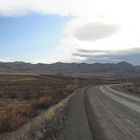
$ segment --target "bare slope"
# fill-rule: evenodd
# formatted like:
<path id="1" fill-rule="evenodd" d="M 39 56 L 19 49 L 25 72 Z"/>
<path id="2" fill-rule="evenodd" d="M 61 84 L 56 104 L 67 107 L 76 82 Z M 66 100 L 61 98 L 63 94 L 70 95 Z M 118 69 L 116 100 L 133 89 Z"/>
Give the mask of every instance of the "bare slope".
<path id="1" fill-rule="evenodd" d="M 79 74 L 95 74 L 95 73 L 100 75 L 103 74 L 121 74 L 123 73 L 127 74 L 134 73 L 140 73 L 140 70 L 138 66 L 134 66 L 126 62 L 121 62 L 116 64 L 108 63 L 104 64 L 98 63 L 91 64 L 83 63 L 60 63 L 60 62 L 52 64 L 33 64 L 21 62 L 2 63 L 1 61 L 0 66 L 0 73 L 27 73 L 31 74 L 34 73 L 45 74 L 64 74 L 68 75 Z"/>

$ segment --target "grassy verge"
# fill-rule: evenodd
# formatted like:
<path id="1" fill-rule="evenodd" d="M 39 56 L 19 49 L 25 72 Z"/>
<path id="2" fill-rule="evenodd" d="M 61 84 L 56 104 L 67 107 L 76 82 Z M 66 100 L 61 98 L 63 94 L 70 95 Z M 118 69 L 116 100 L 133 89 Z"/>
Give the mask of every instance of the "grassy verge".
<path id="1" fill-rule="evenodd" d="M 38 115 L 47 109 L 51 106 L 57 103 L 72 93 L 74 90 L 78 88 L 78 84 L 77 86 L 73 78 L 64 78 L 58 77 L 52 76 L 54 77 L 43 75 L 36 76 L 26 75 L 0 75 L 0 132 L 3 133 L 7 132 L 12 131 L 18 128 L 22 125 L 27 122 L 32 118 Z"/>

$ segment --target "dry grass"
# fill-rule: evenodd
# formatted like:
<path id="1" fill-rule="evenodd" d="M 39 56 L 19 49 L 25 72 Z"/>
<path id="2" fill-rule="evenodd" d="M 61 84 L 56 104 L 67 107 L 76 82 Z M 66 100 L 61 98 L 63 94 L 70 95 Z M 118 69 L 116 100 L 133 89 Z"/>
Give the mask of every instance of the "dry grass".
<path id="1" fill-rule="evenodd" d="M 53 105 L 53 100 L 54 100 L 52 96 L 53 95 L 47 95 L 45 96 L 44 96 L 37 100 L 32 103 L 33 108 L 37 109 L 40 108 L 45 108 L 51 106 L 52 103 Z"/>
<path id="2" fill-rule="evenodd" d="M 4 132 L 13 130 L 17 128 L 30 119 L 35 116 L 36 116 L 36 114 L 35 110 L 33 110 L 31 106 L 25 107 L 26 106 L 20 107 L 22 106 L 19 106 L 12 108 L 9 110 L 1 111 L 0 114 L 0 132 Z"/>
<path id="3" fill-rule="evenodd" d="M 134 84 L 127 85 L 123 85 L 122 89 L 123 87 L 123 90 L 134 93 L 139 94 L 140 94 L 140 84 L 136 83 L 138 84 L 134 83 Z"/>
<path id="4" fill-rule="evenodd" d="M 0 132 L 6 132 L 14 130 L 35 116 L 40 112 L 40 110 L 49 108 L 52 105 L 57 103 L 64 98 L 70 94 L 76 89 L 79 87 L 77 83 L 76 84 L 73 78 L 65 78 L 52 76 L 40 75 L 42 76 L 18 75 L 0 75 Z"/>
<path id="5" fill-rule="evenodd" d="M 124 85 L 122 87 L 123 90 L 128 91 L 132 93 L 140 94 L 140 77 L 131 77 L 133 78 L 129 78 L 129 80 L 130 84 Z"/>

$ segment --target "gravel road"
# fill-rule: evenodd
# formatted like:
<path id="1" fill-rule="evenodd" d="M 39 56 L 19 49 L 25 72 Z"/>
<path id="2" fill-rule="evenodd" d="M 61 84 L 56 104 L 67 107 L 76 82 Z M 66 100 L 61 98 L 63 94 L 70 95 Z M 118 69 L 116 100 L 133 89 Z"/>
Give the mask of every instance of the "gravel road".
<path id="1" fill-rule="evenodd" d="M 84 88 L 82 89 L 81 89 L 74 95 L 76 96 L 72 98 L 74 99 L 72 100 L 70 109 L 68 114 L 67 121 L 67 125 L 63 128 L 62 132 L 61 136 L 62 134 L 62 139 L 65 140 L 92 140 L 92 135 L 90 129 L 90 127 L 88 123 L 85 107 L 84 102 L 84 94 L 86 89 Z"/>
<path id="2" fill-rule="evenodd" d="M 62 131 L 62 135 L 64 140 L 140 140 L 140 97 L 135 96 L 112 89 L 111 86 L 97 86 L 95 87 L 91 87 L 80 89 L 72 100 L 70 108 L 67 119 L 67 124 Z"/>

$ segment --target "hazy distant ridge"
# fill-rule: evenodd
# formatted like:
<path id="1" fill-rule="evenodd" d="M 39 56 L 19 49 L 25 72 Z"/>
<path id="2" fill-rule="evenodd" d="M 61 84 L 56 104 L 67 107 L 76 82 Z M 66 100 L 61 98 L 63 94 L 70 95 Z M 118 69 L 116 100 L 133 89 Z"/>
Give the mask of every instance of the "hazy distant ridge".
<path id="1" fill-rule="evenodd" d="M 33 73 L 48 74 L 52 74 L 56 73 L 56 74 L 60 73 L 65 74 L 76 73 L 80 74 L 81 73 L 96 73 L 111 72 L 124 73 L 122 72 L 129 73 L 133 73 L 140 72 L 140 66 L 135 66 L 126 62 L 121 62 L 116 64 L 110 63 L 103 64 L 101 63 L 88 64 L 86 63 L 59 63 L 61 62 L 50 64 L 35 64 L 20 62 L 11 62 L 3 63 L 5 62 L 0 62 L 0 73 Z"/>

